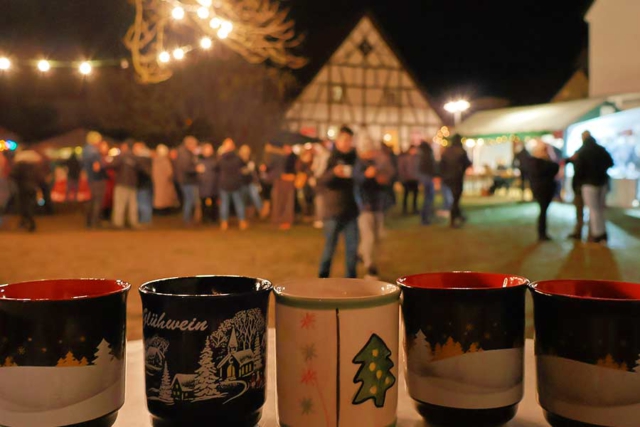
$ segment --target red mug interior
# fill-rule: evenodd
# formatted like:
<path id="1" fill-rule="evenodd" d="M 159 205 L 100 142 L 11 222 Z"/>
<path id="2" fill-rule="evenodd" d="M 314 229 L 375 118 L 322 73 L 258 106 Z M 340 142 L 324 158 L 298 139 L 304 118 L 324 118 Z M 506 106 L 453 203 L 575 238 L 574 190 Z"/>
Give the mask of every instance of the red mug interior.
<path id="1" fill-rule="evenodd" d="M 117 280 L 89 279 L 63 279 L 59 280 L 49 280 L 0 285 L 0 300 L 47 301 L 60 301 L 102 297 L 124 291 L 130 288 L 130 284 Z"/>
<path id="2" fill-rule="evenodd" d="M 533 283 L 531 287 L 537 292 L 550 295 L 564 296 L 583 299 L 606 300 L 617 300 L 640 301 L 640 284 L 610 281 L 584 280 L 550 280 Z"/>
<path id="3" fill-rule="evenodd" d="M 407 276 L 398 280 L 398 284 L 409 288 L 430 289 L 493 289 L 508 288 L 527 285 L 529 281 L 523 277 L 501 274 L 470 272 L 447 272 L 443 273 L 430 273 Z"/>

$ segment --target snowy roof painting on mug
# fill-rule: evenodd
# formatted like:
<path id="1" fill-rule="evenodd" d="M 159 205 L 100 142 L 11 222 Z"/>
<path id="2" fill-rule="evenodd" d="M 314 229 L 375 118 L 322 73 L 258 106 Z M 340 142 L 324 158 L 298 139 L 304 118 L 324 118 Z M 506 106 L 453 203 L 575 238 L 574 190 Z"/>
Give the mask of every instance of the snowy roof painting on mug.
<path id="1" fill-rule="evenodd" d="M 535 348 L 538 379 L 538 398 L 547 419 L 553 427 L 582 426 L 638 427 L 640 418 L 640 284 L 609 281 L 585 280 L 550 280 L 537 282 L 530 285 L 534 300 L 535 338 Z"/>
<path id="2" fill-rule="evenodd" d="M 302 279 L 275 285 L 276 304 L 278 421 L 281 426 L 334 427 L 349 427 L 353 426 L 386 427 L 395 425 L 398 395 L 397 381 L 400 289 L 395 285 L 381 282 L 350 279 Z"/>
<path id="3" fill-rule="evenodd" d="M 523 394 L 525 299 L 528 280 L 522 277 L 502 274 L 467 272 L 445 272 L 414 275 L 401 278 L 397 281 L 402 289 L 402 309 L 405 326 L 405 349 L 407 360 L 406 380 L 410 396 L 416 401 L 418 411 L 429 423 L 445 426 L 480 425 L 485 426 L 502 425 L 514 417 Z"/>

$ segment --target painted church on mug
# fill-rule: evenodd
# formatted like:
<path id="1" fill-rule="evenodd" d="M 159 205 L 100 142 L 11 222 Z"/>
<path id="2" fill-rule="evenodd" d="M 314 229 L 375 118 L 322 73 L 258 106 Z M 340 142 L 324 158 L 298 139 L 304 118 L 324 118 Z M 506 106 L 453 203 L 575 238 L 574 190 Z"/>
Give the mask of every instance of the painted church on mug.
<path id="1" fill-rule="evenodd" d="M 420 85 L 373 17 L 368 13 L 359 22 L 309 84 L 292 104 L 286 114 L 284 128 L 288 131 L 319 138 L 334 138 L 342 124 L 350 125 L 357 133 L 366 130 L 375 141 L 383 141 L 397 150 L 404 149 L 415 139 L 433 137 L 442 126 L 442 120 L 430 104 L 427 93 Z"/>

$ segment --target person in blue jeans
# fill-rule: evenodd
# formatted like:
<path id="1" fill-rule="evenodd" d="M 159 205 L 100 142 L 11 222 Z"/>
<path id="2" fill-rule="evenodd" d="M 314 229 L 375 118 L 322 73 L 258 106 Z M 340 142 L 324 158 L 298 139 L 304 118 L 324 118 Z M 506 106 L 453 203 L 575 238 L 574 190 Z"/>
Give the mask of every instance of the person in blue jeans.
<path id="1" fill-rule="evenodd" d="M 225 232 L 229 227 L 230 204 L 233 200 L 236 215 L 239 221 L 239 228 L 243 231 L 248 228 L 248 224 L 245 218 L 245 208 L 242 191 L 243 183 L 243 170 L 245 164 L 236 151 L 236 145 L 232 139 L 227 138 L 220 147 L 218 164 L 219 172 L 219 181 L 221 205 L 220 207 L 221 229 Z"/>
<path id="2" fill-rule="evenodd" d="M 178 150 L 176 162 L 176 176 L 181 188 L 183 200 L 183 220 L 185 225 L 190 226 L 195 222 L 195 210 L 199 201 L 198 191 L 199 181 L 199 172 L 203 171 L 204 167 L 198 164 L 196 153 L 199 143 L 195 137 L 191 136 L 184 137 L 183 143 Z"/>
<path id="3" fill-rule="evenodd" d="M 357 256 L 359 241 L 358 219 L 359 211 L 355 196 L 353 173 L 357 158 L 356 152 L 353 146 L 353 131 L 347 127 L 343 127 L 340 131 L 335 144 L 335 148 L 328 161 L 326 170 L 318 180 L 318 186 L 322 189 L 325 203 L 324 224 L 325 245 L 320 263 L 319 278 L 328 278 L 330 274 L 332 261 L 340 235 L 343 234 L 345 239 L 345 246 L 346 278 L 357 278 Z"/>
<path id="4" fill-rule="evenodd" d="M 419 181 L 423 188 L 424 194 L 424 199 L 421 211 L 421 225 L 429 225 L 432 221 L 433 207 L 435 195 L 435 189 L 433 181 L 436 172 L 434 152 L 430 144 L 426 141 L 422 141 L 419 147 L 419 156 L 418 177 Z"/>

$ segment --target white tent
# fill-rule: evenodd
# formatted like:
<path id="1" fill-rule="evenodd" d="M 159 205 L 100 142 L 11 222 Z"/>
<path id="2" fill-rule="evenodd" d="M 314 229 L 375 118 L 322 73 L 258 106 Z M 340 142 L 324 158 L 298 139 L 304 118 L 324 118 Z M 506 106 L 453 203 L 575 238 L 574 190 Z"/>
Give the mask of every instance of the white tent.
<path id="1" fill-rule="evenodd" d="M 466 137 L 490 137 L 507 136 L 513 134 L 541 134 L 563 132 L 571 125 L 582 120 L 587 116 L 598 117 L 605 114 L 615 112 L 614 108 L 610 106 L 604 98 L 597 98 L 557 103 L 482 111 L 474 114 L 458 126 L 456 131 Z"/>

